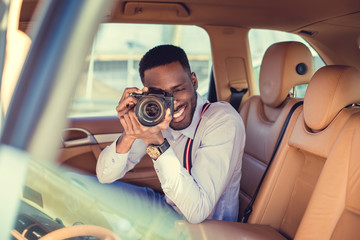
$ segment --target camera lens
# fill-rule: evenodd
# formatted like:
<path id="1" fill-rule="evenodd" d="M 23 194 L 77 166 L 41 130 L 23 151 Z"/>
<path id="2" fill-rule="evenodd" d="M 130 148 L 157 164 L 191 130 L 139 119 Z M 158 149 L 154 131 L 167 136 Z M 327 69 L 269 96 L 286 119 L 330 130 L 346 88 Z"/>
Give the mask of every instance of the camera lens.
<path id="1" fill-rule="evenodd" d="M 141 98 L 135 107 L 135 113 L 140 123 L 145 126 L 154 126 L 162 122 L 165 116 L 166 110 L 164 100 L 160 98 L 153 96 L 146 96 L 142 98 Z"/>
<path id="2" fill-rule="evenodd" d="M 145 114 L 149 117 L 153 118 L 159 115 L 160 111 L 161 111 L 158 105 L 154 103 L 148 103 L 145 108 Z"/>

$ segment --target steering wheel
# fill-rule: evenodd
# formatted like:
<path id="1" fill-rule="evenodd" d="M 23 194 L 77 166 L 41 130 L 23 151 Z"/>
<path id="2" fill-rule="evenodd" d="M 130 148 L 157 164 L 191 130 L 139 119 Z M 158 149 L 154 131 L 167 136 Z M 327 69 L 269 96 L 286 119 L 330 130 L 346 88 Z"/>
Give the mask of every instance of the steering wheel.
<path id="1" fill-rule="evenodd" d="M 105 228 L 99 226 L 93 225 L 73 225 L 75 226 L 66 227 L 59 229 L 47 234 L 39 239 L 40 240 L 59 240 L 76 237 L 85 236 L 92 236 L 98 238 L 102 240 L 121 240 L 121 238 L 116 235 L 111 231 Z"/>

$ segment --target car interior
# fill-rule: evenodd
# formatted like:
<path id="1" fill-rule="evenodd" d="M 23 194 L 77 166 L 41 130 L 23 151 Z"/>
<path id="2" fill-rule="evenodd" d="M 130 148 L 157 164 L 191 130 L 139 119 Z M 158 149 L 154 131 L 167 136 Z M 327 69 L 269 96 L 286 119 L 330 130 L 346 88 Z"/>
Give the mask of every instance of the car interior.
<path id="1" fill-rule="evenodd" d="M 333 1 L 309 0 L 294 3 L 290 1 L 238 0 L 218 1 L 214 0 L 142 1 L 115 1 L 102 18 L 102 23 L 119 24 L 144 24 L 198 26 L 206 32 L 209 38 L 211 51 L 211 68 L 206 90 L 209 101 L 224 101 L 231 102 L 235 94 L 241 94 L 234 106 L 244 121 L 246 133 L 246 140 L 242 164 L 242 174 L 240 186 L 238 222 L 207 220 L 199 224 L 191 224 L 185 221 L 175 222 L 176 234 L 184 239 L 360 239 L 360 151 L 358 147 L 360 141 L 360 1 L 354 0 Z M 59 135 L 55 165 L 69 171 L 95 177 L 97 159 L 103 149 L 119 137 L 123 131 L 114 107 L 113 115 L 79 116 L 66 117 L 66 126 Z M 36 210 L 46 205 L 46 198 L 41 199 L 38 193 L 44 191 L 39 181 L 32 181 L 33 187 L 25 185 L 22 197 L 27 200 L 20 208 L 18 218 L 12 233 L 13 239 L 39 239 L 68 225 L 57 215 L 51 221 Z M 16 29 L 22 47 L 17 60 L 21 66 L 32 40 L 31 33 L 37 24 L 36 9 L 40 1 L 36 0 L 19 1 Z M 258 65 L 259 75 L 257 83 L 249 33 L 254 29 L 263 29 L 288 33 L 301 37 L 306 43 L 291 40 L 275 42 L 267 48 Z M 146 155 L 137 166 L 118 181 L 151 188 L 162 194 L 161 186 L 150 158 Z M 85 235 L 93 235 L 92 231 L 101 233 L 95 236 L 101 239 L 111 235 L 112 227 L 103 223 L 97 228 L 88 229 L 84 226 L 74 224 L 72 231 Z M 1 102 L 6 113 L 9 97 L 15 88 L 17 75 L 13 73 L 7 81 L 2 81 Z M 297 96 L 295 87 L 306 84 L 307 88 L 304 96 Z M 314 51 L 326 65 L 320 68 L 315 67 Z M 109 210 L 102 204 L 92 206 L 89 199 L 87 206 Z M 136 239 L 155 239 L 159 238 L 144 234 Z M 194 34 L 189 40 L 195 42 L 198 35 Z M 47 177 L 41 180 L 52 182 Z M 63 191 L 58 189 L 51 194 Z M 256 39 L 261 42 L 268 39 Z M 117 80 L 126 82 L 126 78 Z"/>

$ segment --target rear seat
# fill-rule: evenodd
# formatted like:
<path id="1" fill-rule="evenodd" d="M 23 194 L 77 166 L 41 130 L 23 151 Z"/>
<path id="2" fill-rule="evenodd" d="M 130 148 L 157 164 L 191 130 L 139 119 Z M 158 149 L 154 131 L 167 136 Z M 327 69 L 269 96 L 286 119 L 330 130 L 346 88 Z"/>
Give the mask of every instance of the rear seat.
<path id="1" fill-rule="evenodd" d="M 241 108 L 240 113 L 244 121 L 246 132 L 246 141 L 243 158 L 242 173 L 240 188 L 239 203 L 239 219 L 243 218 L 243 214 L 251 199 L 269 162 L 281 129 L 290 110 L 294 104 L 303 99 L 297 99 L 289 97 L 289 91 L 297 85 L 304 84 L 309 82 L 314 72 L 314 61 L 310 50 L 303 44 L 299 42 L 280 42 L 269 47 L 265 54 L 261 65 L 259 82 L 260 88 L 260 96 L 254 96 L 247 100 Z M 305 66 L 307 70 L 302 72 L 296 69 Z"/>
<path id="2" fill-rule="evenodd" d="M 235 223 L 223 221 L 209 220 L 197 225 L 182 223 L 177 224 L 187 236 L 193 236 L 201 232 L 202 239 L 286 239 L 282 236 L 292 239 L 296 235 L 296 239 L 359 239 L 360 233 L 360 166 L 359 155 L 360 127 L 360 112 L 358 107 L 346 108 L 349 104 L 360 102 L 360 72 L 354 68 L 341 66 L 326 66 L 315 73 L 308 87 L 301 112 L 289 127 L 273 163 L 266 177 L 254 206 L 254 211 L 249 220 L 251 224 Z M 302 226 L 297 231 L 300 221 Z"/>

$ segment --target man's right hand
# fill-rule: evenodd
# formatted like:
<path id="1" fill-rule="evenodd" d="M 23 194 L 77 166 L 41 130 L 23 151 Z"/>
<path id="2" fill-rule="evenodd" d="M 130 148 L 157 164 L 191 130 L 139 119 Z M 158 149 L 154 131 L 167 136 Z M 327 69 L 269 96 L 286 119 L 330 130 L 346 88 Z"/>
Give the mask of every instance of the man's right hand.
<path id="1" fill-rule="evenodd" d="M 126 132 L 126 126 L 124 126 L 124 116 L 128 114 L 130 111 L 134 111 L 134 107 L 138 101 L 136 98 L 131 96 L 130 94 L 132 93 L 136 93 L 141 94 L 148 91 L 146 87 L 141 90 L 137 88 L 126 88 L 116 108 L 117 114 L 121 124 L 123 125 L 124 130 L 123 134 L 119 139 L 117 143 L 117 147 L 116 148 L 118 153 L 127 153 L 130 149 L 132 145 L 135 140 L 135 138 L 130 135 L 129 136 Z"/>
<path id="2" fill-rule="evenodd" d="M 136 98 L 131 96 L 130 94 L 132 93 L 136 93 L 141 94 L 148 91 L 148 88 L 145 87 L 141 90 L 137 88 L 126 88 L 116 108 L 117 114 L 119 119 L 120 119 L 126 114 L 133 109 L 136 104 L 138 101 Z"/>

